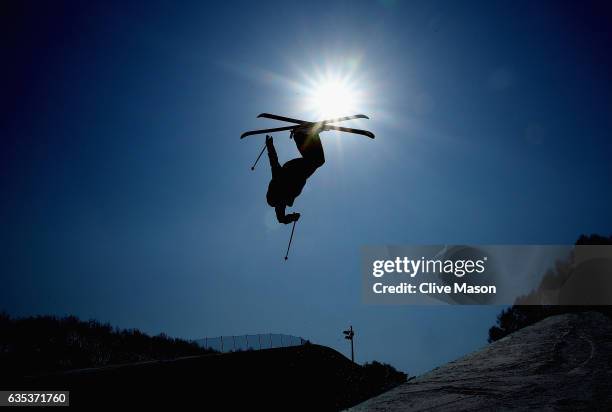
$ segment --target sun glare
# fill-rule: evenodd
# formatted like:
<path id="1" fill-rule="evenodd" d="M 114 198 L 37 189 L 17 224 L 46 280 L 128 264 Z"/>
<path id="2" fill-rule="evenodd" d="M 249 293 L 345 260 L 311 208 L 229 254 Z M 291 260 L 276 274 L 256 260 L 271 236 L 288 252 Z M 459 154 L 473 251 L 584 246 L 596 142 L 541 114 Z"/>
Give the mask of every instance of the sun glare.
<path id="1" fill-rule="evenodd" d="M 309 84 L 305 91 L 305 105 L 304 109 L 316 116 L 317 120 L 355 114 L 356 111 L 363 110 L 360 106 L 362 100 L 360 90 L 356 85 L 350 75 L 341 75 L 328 73 L 309 79 Z"/>
<path id="2" fill-rule="evenodd" d="M 322 118 L 326 118 L 351 114 L 351 111 L 355 110 L 356 97 L 354 92 L 346 80 L 342 79 L 326 79 L 315 85 L 311 93 L 310 99 L 310 110 Z"/>

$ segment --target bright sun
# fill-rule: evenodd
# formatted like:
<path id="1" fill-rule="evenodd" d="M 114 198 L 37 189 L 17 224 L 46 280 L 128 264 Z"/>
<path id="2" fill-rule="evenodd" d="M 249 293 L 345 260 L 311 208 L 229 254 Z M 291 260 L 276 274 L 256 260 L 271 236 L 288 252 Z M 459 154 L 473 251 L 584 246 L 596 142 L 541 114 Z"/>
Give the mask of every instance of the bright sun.
<path id="1" fill-rule="evenodd" d="M 358 109 L 359 99 L 359 95 L 358 91 L 351 82 L 349 77 L 331 76 L 327 76 L 312 82 L 311 86 L 306 94 L 306 109 L 310 112 L 317 116 L 317 120 L 354 114 L 352 112 Z"/>
<path id="2" fill-rule="evenodd" d="M 356 97 L 354 92 L 348 83 L 345 79 L 326 79 L 314 86 L 310 96 L 310 100 L 311 110 L 323 118 L 352 114 L 351 111 L 355 109 Z"/>

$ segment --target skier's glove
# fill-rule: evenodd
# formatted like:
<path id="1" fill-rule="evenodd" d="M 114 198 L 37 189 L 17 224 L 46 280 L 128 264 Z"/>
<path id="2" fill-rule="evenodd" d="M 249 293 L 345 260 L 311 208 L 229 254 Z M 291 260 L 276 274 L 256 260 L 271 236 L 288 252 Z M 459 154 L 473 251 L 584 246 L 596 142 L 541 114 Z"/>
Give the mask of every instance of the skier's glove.
<path id="1" fill-rule="evenodd" d="M 301 216 L 300 213 L 292 213 L 288 215 L 287 214 L 288 219 L 288 223 L 295 222 L 297 222 Z"/>

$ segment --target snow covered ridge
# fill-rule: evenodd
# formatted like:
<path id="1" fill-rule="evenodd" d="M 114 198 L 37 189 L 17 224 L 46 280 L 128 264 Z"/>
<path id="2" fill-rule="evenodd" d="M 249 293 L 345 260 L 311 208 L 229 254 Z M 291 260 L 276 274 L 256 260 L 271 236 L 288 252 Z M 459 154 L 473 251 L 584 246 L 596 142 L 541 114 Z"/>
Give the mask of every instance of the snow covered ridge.
<path id="1" fill-rule="evenodd" d="M 586 312 L 575 314 L 567 314 L 550 317 L 514 333 L 473 353 L 431 371 L 390 391 L 354 407 L 350 411 L 422 411 L 426 410 L 449 411 L 516 410 L 609 410 L 612 400 L 612 320 L 601 313 Z"/>

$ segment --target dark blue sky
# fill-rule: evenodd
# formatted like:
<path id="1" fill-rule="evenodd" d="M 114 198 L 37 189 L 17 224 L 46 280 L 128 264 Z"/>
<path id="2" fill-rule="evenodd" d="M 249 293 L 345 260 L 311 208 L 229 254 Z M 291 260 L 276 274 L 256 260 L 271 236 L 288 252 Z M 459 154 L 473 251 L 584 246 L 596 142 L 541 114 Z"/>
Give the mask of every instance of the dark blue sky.
<path id="1" fill-rule="evenodd" d="M 415 2 L 390 0 L 328 2 L 162 2 L 16 2 L 2 4 L 1 30 L 0 205 L 0 308 L 12 314 L 70 314 L 187 338 L 272 331 L 300 335 L 347 352 L 340 331 L 351 322 L 357 330 L 357 360 L 385 360 L 410 373 L 421 372 L 485 344 L 487 331 L 500 307 L 387 307 L 362 305 L 359 248 L 366 244 L 515 243 L 573 243 L 581 233 L 612 233 L 611 159 L 612 101 L 612 14 L 606 2 Z M 301 103 L 316 73 L 327 70 L 347 73 L 364 98 L 356 109 L 372 118 L 356 124 L 374 131 L 377 140 L 328 132 L 322 136 L 327 162 L 310 180 L 294 208 L 302 214 L 289 261 L 282 261 L 290 228 L 275 224 L 273 212 L 264 201 L 270 172 L 264 161 L 254 173 L 248 169 L 263 144 L 262 136 L 239 141 L 240 132 L 278 124 L 254 118 L 263 111 L 317 120 Z M 281 162 L 298 155 L 286 134 L 274 136 Z"/>

